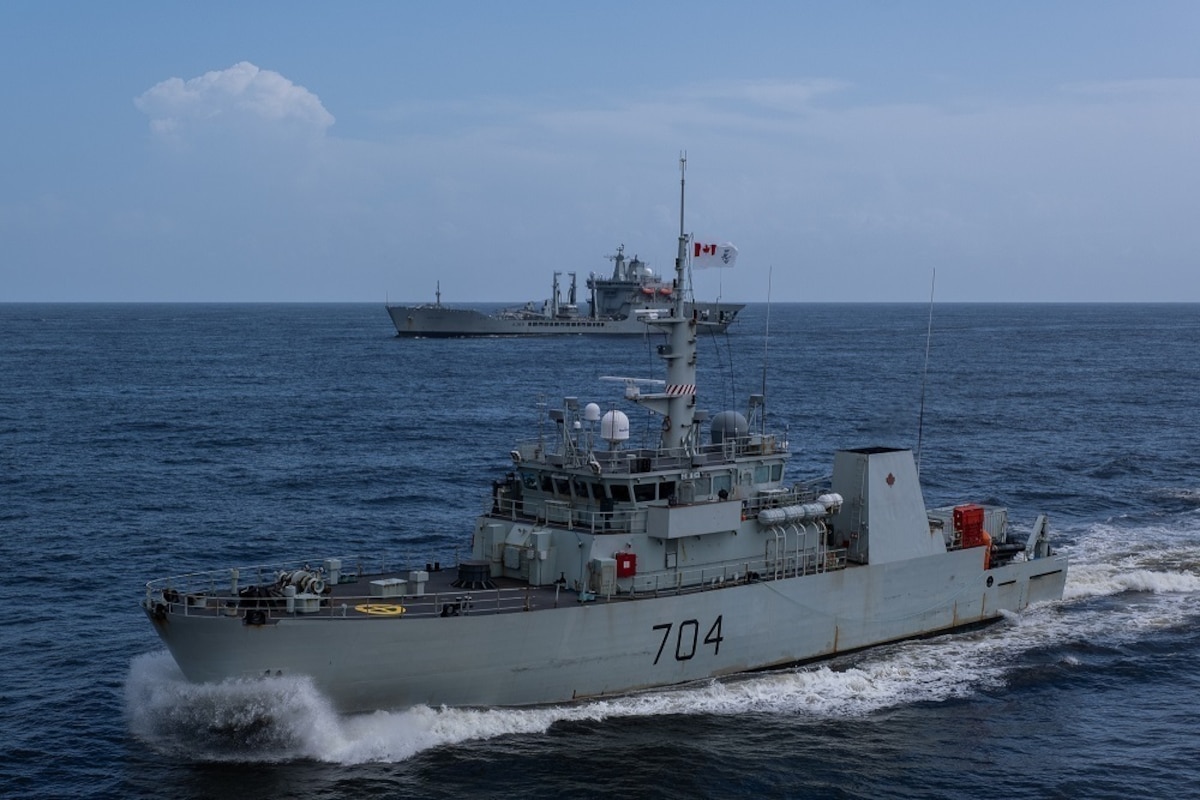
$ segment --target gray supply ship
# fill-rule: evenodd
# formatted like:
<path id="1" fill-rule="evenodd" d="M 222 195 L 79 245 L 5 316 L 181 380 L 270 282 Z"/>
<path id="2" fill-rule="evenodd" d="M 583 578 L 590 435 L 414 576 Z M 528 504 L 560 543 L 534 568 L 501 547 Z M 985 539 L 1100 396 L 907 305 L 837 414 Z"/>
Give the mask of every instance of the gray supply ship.
<path id="1" fill-rule="evenodd" d="M 1006 509 L 972 503 L 926 509 L 911 450 L 879 446 L 838 451 L 829 485 L 786 484 L 787 436 L 765 430 L 762 395 L 751 395 L 746 412 L 726 411 L 710 415 L 699 407 L 696 374 L 697 311 L 688 312 L 678 290 L 670 315 L 647 321 L 664 331 L 665 380 L 623 379 L 625 400 L 655 412 L 654 447 L 634 447 L 626 413 L 569 397 L 547 413 L 550 433 L 514 446 L 510 471 L 494 484 L 485 510 L 474 523 L 469 557 L 443 569 L 436 562 L 374 575 L 350 557 L 328 557 L 269 567 L 246 567 L 154 580 L 146 585 L 143 610 L 187 678 L 198 683 L 271 676 L 305 676 L 343 712 L 419 705 L 469 706 L 545 704 L 600 697 L 790 665 L 889 642 L 972 626 L 1063 596 L 1068 559 L 1052 551 L 1046 517 L 1039 517 L 1023 542 L 1010 535 Z M 681 181 L 681 226 L 674 288 L 683 286 L 686 254 Z"/>
<path id="2" fill-rule="evenodd" d="M 568 273 L 570 281 L 565 298 L 559 282 L 563 272 L 554 272 L 550 298 L 490 314 L 474 309 L 442 305 L 439 283 L 434 304 L 412 306 L 388 305 L 387 310 L 400 337 L 452 337 L 573 334 L 586 335 L 644 335 L 657 331 L 647 324 L 654 319 L 670 317 L 674 312 L 678 283 L 661 279 L 638 257 L 626 260 L 622 245 L 610 259 L 615 263 L 611 276 L 606 279 L 591 273 L 586 282 L 589 295 L 586 309 L 581 311 L 577 299 L 577 277 L 575 272 Z M 745 304 L 686 300 L 683 311 L 708 329 L 723 332 L 734 321 Z"/>

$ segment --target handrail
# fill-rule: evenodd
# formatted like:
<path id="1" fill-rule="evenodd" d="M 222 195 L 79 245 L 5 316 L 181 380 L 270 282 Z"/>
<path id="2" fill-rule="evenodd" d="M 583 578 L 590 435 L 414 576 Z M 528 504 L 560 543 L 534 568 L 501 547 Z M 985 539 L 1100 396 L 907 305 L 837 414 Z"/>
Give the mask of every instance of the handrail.
<path id="1" fill-rule="evenodd" d="M 361 605 L 387 610 L 377 616 L 355 614 L 354 619 L 392 619 L 408 617 L 448 617 L 529 611 L 543 603 L 553 587 L 522 587 L 503 589 L 461 589 L 395 597 L 368 595 L 314 595 L 242 597 L 236 589 L 243 576 L 256 575 L 261 586 L 267 574 L 276 575 L 281 567 L 261 566 L 192 573 L 146 582 L 146 609 L 175 614 L 211 616 L 242 616 L 245 611 L 265 611 L 270 617 L 327 618 L 351 618 L 350 611 Z M 847 566 L 846 549 L 812 550 L 773 559 L 738 560 L 686 570 L 663 570 L 637 574 L 625 587 L 617 586 L 617 593 L 602 595 L 607 600 L 633 599 L 640 596 L 708 591 L 753 582 L 764 582 L 843 569 Z M 295 611 L 286 611 L 289 601 L 295 602 Z M 553 605 L 559 606 L 559 593 L 555 591 Z M 227 588 L 217 584 L 228 580 Z M 320 598 L 310 605 L 312 597 Z"/>
<path id="2" fill-rule="evenodd" d="M 682 571 L 666 570 L 639 574 L 632 579 L 632 595 L 669 593 L 676 594 L 715 589 L 752 582 L 768 582 L 844 569 L 847 565 L 847 550 L 839 548 L 823 550 L 807 550 L 803 552 L 787 554 L 781 557 L 731 561 Z"/>
<path id="3" fill-rule="evenodd" d="M 518 441 L 513 452 L 519 456 L 519 461 L 554 467 L 583 469 L 594 463 L 599 464 L 605 474 L 632 474 L 690 466 L 721 463 L 743 456 L 770 455 L 784 452 L 781 444 L 787 440 L 779 434 L 756 434 L 737 437 L 729 437 L 719 444 L 702 445 L 693 452 L 686 448 L 634 448 L 619 450 L 595 450 L 589 452 L 579 448 L 565 448 L 560 441 L 544 438 L 531 438 Z"/>
<path id="4" fill-rule="evenodd" d="M 646 533 L 646 504 L 640 504 L 634 508 L 623 508 L 611 511 L 599 511 L 577 506 L 570 501 L 555 498 L 519 499 L 508 497 L 492 497 L 484 507 L 484 513 L 513 520 L 526 519 L 539 523 L 559 525 L 592 533 Z M 794 486 L 771 496 L 757 495 L 743 501 L 747 515 L 753 515 L 766 508 L 813 502 L 820 495 L 817 491 L 806 487 Z M 703 505 L 714 501 L 705 499 L 685 505 Z"/>
<path id="5" fill-rule="evenodd" d="M 500 498 L 490 501 L 483 513 L 512 520 L 530 520 L 538 524 L 552 524 L 593 534 L 646 533 L 647 512 L 645 508 L 623 509 L 611 511 L 601 511 L 577 507 L 565 500 L 540 499 L 536 503 L 508 498 Z"/>
<path id="6" fill-rule="evenodd" d="M 301 618 L 350 618 L 352 610 L 364 611 L 366 615 L 354 614 L 355 619 L 393 619 L 407 617 L 452 617 L 485 614 L 495 614 L 532 609 L 531 587 L 508 589 L 461 590 L 400 597 L 383 597 L 371 595 L 336 596 L 320 595 L 318 601 L 310 606 L 304 603 L 305 596 L 244 597 L 233 594 L 217 594 L 193 590 L 155 589 L 147 584 L 147 608 L 153 608 L 161 604 L 166 612 L 175 614 L 213 616 L 221 615 L 240 616 L 247 611 L 265 611 L 271 615 Z M 287 610 L 289 600 L 295 602 L 294 611 Z"/>
<path id="7" fill-rule="evenodd" d="M 370 561 L 361 557 L 326 558 L 235 567 L 218 570 L 206 570 L 150 580 L 146 584 L 147 596 L 169 590 L 179 594 L 204 595 L 211 598 L 220 597 L 242 600 L 239 590 L 252 585 L 262 586 L 276 583 L 281 573 L 290 573 L 300 570 L 307 572 L 326 580 L 330 578 L 325 569 L 324 562 L 338 560 L 343 566 L 341 575 L 359 578 L 371 575 L 396 574 L 406 571 L 402 569 L 390 569 L 386 562 L 380 562 L 368 572 L 364 565 Z M 228 595 L 220 595 L 221 591 L 227 591 Z"/>

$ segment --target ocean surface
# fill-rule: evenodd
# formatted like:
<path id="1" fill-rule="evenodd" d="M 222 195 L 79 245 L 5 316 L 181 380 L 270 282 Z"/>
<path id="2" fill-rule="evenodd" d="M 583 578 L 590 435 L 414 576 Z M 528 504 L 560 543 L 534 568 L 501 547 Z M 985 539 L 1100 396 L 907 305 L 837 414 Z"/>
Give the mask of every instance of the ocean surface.
<path id="1" fill-rule="evenodd" d="M 927 505 L 974 501 L 1006 504 L 1018 534 L 1047 512 L 1059 547 L 1073 558 L 1065 599 L 965 634 L 903 643 L 800 668 L 592 703 L 522 710 L 415 708 L 344 717 L 302 680 L 199 687 L 184 681 L 138 606 L 147 580 L 191 571 L 298 558 L 357 556 L 393 563 L 454 562 L 515 440 L 536 433 L 540 413 L 566 396 L 609 404 L 623 389 L 599 375 L 663 376 L 651 340 L 577 339 L 398 340 L 381 305 L 5 305 L 0 314 L 0 798 L 152 798 L 1200 798 L 1200 305 L 934 305 L 914 305 L 751 305 L 730 334 L 701 339 L 700 407 L 745 409 L 749 393 L 766 391 L 769 428 L 789 430 L 791 480 L 827 476 L 836 447 L 918 444 Z M 629 409 L 636 436 L 645 412 Z"/>

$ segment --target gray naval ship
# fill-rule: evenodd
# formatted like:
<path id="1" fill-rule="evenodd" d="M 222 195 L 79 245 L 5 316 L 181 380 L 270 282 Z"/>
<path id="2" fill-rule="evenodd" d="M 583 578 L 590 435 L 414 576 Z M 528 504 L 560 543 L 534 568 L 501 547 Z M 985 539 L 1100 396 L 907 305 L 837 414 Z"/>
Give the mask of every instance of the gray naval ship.
<path id="1" fill-rule="evenodd" d="M 581 311 L 577 298 L 577 274 L 568 272 L 570 281 L 565 296 L 559 282 L 563 272 L 553 272 L 551 297 L 541 302 L 530 302 L 490 314 L 475 309 L 443 306 L 439 282 L 434 304 L 412 306 L 386 305 L 399 337 L 452 337 L 538 335 L 645 335 L 656 330 L 647 324 L 658 317 L 670 317 L 675 311 L 676 295 L 681 284 L 660 278 L 639 258 L 626 259 L 623 244 L 610 259 L 615 263 L 608 279 L 591 273 L 586 282 L 589 295 L 586 309 Z M 686 300 L 683 311 L 708 329 L 723 332 L 735 321 L 744 304 Z"/>
<path id="2" fill-rule="evenodd" d="M 665 381 L 623 378 L 625 399 L 657 414 L 652 447 L 632 446 L 628 414 L 571 397 L 547 412 L 550 434 L 518 443 L 510 452 L 511 470 L 493 484 L 486 509 L 474 523 L 469 556 L 454 565 L 427 564 L 375 574 L 350 557 L 325 557 L 281 565 L 237 568 L 154 580 L 147 584 L 142 608 L 188 680 L 205 683 L 270 676 L 305 676 L 343 712 L 413 706 L 518 706 L 595 698 L 785 666 L 890 642 L 973 626 L 1063 595 L 1068 559 L 1052 551 L 1046 518 L 1040 516 L 1022 542 L 1010 533 L 1006 509 L 968 502 L 942 508 L 925 507 L 912 451 L 883 445 L 837 451 L 829 485 L 786 484 L 787 436 L 765 430 L 762 395 L 751 396 L 746 410 L 708 414 L 698 406 L 696 343 L 700 323 L 676 292 L 671 315 L 649 321 L 668 335 L 658 352 L 665 364 Z M 681 229 L 675 286 L 682 285 L 687 237 L 683 234 L 681 177 Z"/>

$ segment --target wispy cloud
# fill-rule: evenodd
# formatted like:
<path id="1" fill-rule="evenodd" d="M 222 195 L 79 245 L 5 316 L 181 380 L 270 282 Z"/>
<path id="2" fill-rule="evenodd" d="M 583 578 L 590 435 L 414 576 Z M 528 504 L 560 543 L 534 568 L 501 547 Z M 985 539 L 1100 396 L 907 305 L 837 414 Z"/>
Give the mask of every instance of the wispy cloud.
<path id="1" fill-rule="evenodd" d="M 811 78 L 807 79 L 784 80 L 780 79 L 713 83 L 694 87 L 684 93 L 694 99 L 710 101 L 742 102 L 755 107 L 779 112 L 802 113 L 811 109 L 818 99 L 844 91 L 852 86 L 847 82 L 829 79 Z"/>
<path id="2" fill-rule="evenodd" d="M 1200 94 L 1200 79 L 1188 78 L 1159 78 L 1134 80 L 1081 82 L 1066 84 L 1060 87 L 1065 93 L 1082 95 L 1105 96 L 1117 98 L 1155 97 L 1186 98 L 1192 101 Z"/>

